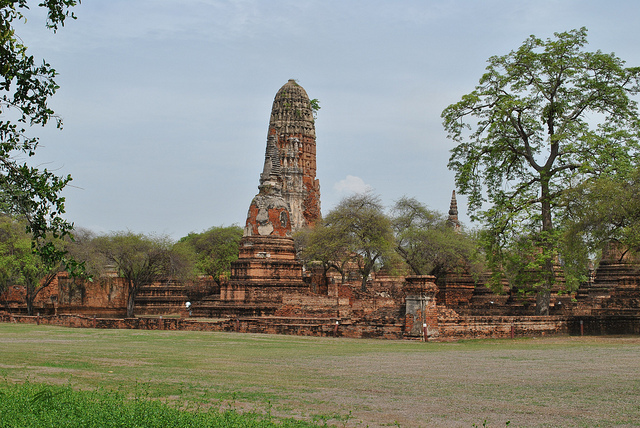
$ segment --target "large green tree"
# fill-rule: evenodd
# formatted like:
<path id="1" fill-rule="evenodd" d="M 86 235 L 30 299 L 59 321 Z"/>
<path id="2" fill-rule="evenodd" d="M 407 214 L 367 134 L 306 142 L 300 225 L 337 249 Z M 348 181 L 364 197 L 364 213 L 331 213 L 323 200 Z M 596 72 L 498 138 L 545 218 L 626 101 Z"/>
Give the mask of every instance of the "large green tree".
<path id="1" fill-rule="evenodd" d="M 378 196 L 368 193 L 363 194 L 357 194 L 343 199 L 323 220 L 325 226 L 341 237 L 342 242 L 347 246 L 347 253 L 353 255 L 352 259 L 357 265 L 362 278 L 361 289 L 366 292 L 366 283 L 369 276 L 376 267 L 387 261 L 393 260 L 394 256 L 395 241 L 390 219 L 384 212 L 384 208 Z"/>
<path id="2" fill-rule="evenodd" d="M 485 73 L 474 90 L 443 111 L 444 127 L 455 144 L 448 166 L 456 172 L 456 184 L 461 193 L 469 195 L 469 211 L 473 218 L 485 221 L 492 237 L 488 253 L 494 269 L 501 268 L 501 258 L 510 245 L 525 238 L 535 243 L 522 266 L 542 273 L 534 287 L 537 298 L 536 313 L 548 314 L 550 291 L 555 281 L 554 264 L 559 260 L 558 247 L 559 232 L 554 220 L 562 208 L 560 198 L 567 188 L 578 184 L 593 176 L 606 176 L 631 169 L 636 162 L 640 129 L 637 104 L 632 98 L 639 91 L 640 68 L 626 68 L 624 62 L 613 54 L 585 51 L 587 29 L 556 33 L 554 39 L 543 40 L 531 35 L 517 50 L 506 55 L 491 57 Z M 481 211 L 483 202 L 489 202 L 489 208 Z"/>
<path id="3" fill-rule="evenodd" d="M 57 73 L 46 61 L 39 62 L 30 54 L 15 30 L 16 22 L 27 21 L 22 12 L 28 8 L 26 0 L 1 0 L 0 5 L 0 212 L 18 214 L 27 219 L 27 227 L 35 249 L 45 263 L 55 264 L 64 258 L 65 252 L 54 245 L 51 239 L 69 235 L 72 225 L 61 217 L 64 212 L 64 198 L 59 194 L 70 180 L 71 176 L 59 176 L 48 170 L 31 166 L 23 159 L 34 155 L 39 142 L 38 138 L 29 134 L 31 127 L 45 125 L 52 120 L 59 129 L 63 123 L 48 105 L 49 99 L 59 89 L 54 79 Z M 37 5 L 47 9 L 47 27 L 55 31 L 64 24 L 67 18 L 75 18 L 69 9 L 81 1 L 77 0 L 46 0 Z"/>
<path id="4" fill-rule="evenodd" d="M 462 230 L 457 230 L 449 224 L 446 216 L 441 213 L 429 209 L 414 198 L 403 197 L 394 205 L 392 220 L 397 245 L 396 250 L 415 275 L 434 275 L 438 278 L 445 275 L 449 272 L 462 271 L 474 271 L 480 266 L 478 244 L 473 237 Z"/>
<path id="5" fill-rule="evenodd" d="M 185 237 L 181 238 L 177 245 L 179 247 L 183 246 L 194 252 L 196 261 L 195 265 L 199 273 L 210 276 L 220 285 L 221 280 L 229 277 L 231 269 L 231 263 L 238 259 L 239 251 L 239 244 L 243 234 L 243 229 L 236 225 L 224 227 L 226 226 L 213 227 L 201 233 L 191 233 Z"/>

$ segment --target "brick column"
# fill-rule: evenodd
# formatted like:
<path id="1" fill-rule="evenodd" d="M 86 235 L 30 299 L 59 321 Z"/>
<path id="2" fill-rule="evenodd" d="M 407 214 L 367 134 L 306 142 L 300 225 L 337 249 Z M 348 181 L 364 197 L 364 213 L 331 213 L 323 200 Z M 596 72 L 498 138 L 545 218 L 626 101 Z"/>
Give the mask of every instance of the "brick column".
<path id="1" fill-rule="evenodd" d="M 428 275 L 406 276 L 404 285 L 405 295 L 405 326 L 404 331 L 406 336 L 413 337 L 422 337 L 425 331 L 430 333 L 436 331 L 438 327 L 436 300 L 435 296 L 438 290 L 434 276 Z M 426 329 L 422 326 L 426 323 Z"/>

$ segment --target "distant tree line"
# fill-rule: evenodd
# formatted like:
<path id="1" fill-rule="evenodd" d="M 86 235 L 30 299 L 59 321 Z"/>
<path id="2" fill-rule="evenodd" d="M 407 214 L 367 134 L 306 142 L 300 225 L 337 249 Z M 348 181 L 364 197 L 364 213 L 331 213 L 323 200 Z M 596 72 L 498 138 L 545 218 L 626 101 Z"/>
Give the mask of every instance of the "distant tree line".
<path id="1" fill-rule="evenodd" d="M 386 213 L 379 196 L 366 192 L 345 198 L 313 228 L 301 231 L 296 237 L 302 260 L 309 264 L 321 266 L 325 279 L 329 271 L 334 270 L 341 274 L 344 283 L 348 268 L 355 268 L 360 274 L 362 291 L 367 291 L 367 281 L 371 273 L 383 268 L 392 274 L 434 275 L 438 278 L 455 271 L 477 272 L 482 264 L 483 256 L 479 250 L 475 233 L 454 229 L 443 214 L 429 209 L 415 199 L 404 197 L 397 201 L 390 214 Z"/>
<path id="2" fill-rule="evenodd" d="M 165 280 L 191 281 L 203 275 L 209 276 L 218 283 L 230 274 L 230 263 L 237 259 L 242 229 L 237 226 L 221 226 L 209 229 L 201 233 L 192 233 L 176 242 L 165 236 L 146 235 L 127 231 L 99 235 L 84 229 L 75 229 L 73 240 L 68 237 L 51 240 L 55 247 L 84 264 L 85 268 L 80 279 L 88 281 L 98 280 L 106 274 L 115 273 L 126 281 L 127 287 L 127 317 L 133 317 L 135 297 L 142 286 Z M 58 273 L 67 269 L 63 262 L 52 265 L 44 260 L 40 254 L 32 249 L 30 235 L 25 230 L 26 220 L 11 215 L 0 215 L 0 292 L 13 285 L 25 286 L 28 315 L 33 315 L 33 304 L 38 294 L 51 284 Z"/>

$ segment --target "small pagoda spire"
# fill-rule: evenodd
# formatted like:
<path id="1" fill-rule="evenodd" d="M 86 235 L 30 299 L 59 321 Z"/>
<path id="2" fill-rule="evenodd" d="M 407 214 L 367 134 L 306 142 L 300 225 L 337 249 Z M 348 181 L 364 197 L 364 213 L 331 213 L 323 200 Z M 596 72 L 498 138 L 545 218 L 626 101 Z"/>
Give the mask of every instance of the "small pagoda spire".
<path id="1" fill-rule="evenodd" d="M 458 216 L 457 202 L 456 197 L 455 190 L 453 190 L 452 195 L 450 206 L 448 214 L 447 224 L 453 228 L 455 232 L 461 232 L 461 225 L 459 221 Z"/>
<path id="2" fill-rule="evenodd" d="M 259 188 L 261 192 L 266 191 L 272 191 L 274 190 L 279 193 L 281 189 L 281 166 L 279 152 L 276 142 L 275 136 L 269 134 L 267 141 L 263 171 L 260 176 L 260 183 Z"/>

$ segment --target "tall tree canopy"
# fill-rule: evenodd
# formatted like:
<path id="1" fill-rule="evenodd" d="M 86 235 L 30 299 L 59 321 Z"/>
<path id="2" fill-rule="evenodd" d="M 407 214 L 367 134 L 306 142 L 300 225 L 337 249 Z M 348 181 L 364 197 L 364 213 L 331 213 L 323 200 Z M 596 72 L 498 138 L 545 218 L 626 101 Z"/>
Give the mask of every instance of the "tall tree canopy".
<path id="1" fill-rule="evenodd" d="M 56 247 L 50 239 L 68 235 L 72 226 L 60 216 L 64 213 L 64 198 L 59 194 L 70 180 L 70 176 L 61 177 L 48 170 L 30 166 L 22 157 L 30 157 L 34 155 L 39 142 L 37 137 L 28 134 L 29 127 L 55 122 L 58 128 L 62 128 L 62 121 L 48 106 L 49 98 L 59 89 L 54 79 L 57 73 L 46 61 L 39 63 L 30 54 L 15 30 L 15 23 L 26 20 L 22 12 L 28 8 L 26 0 L 2 0 L 0 4 L 0 212 L 18 214 L 28 219 L 27 227 L 32 236 L 34 246 L 43 261 L 53 265 L 63 258 L 64 251 Z M 55 31 L 64 24 L 67 18 L 75 18 L 69 9 L 81 2 L 74 0 L 46 0 L 37 5 L 47 9 L 47 27 Z"/>
<path id="2" fill-rule="evenodd" d="M 640 67 L 626 68 L 624 62 L 613 54 L 583 51 L 587 41 L 587 29 L 556 33 L 554 39 L 543 40 L 531 35 L 517 50 L 506 55 L 490 57 L 486 71 L 475 90 L 445 109 L 442 114 L 447 135 L 458 145 L 452 150 L 449 167 L 456 172 L 456 184 L 461 193 L 469 195 L 469 210 L 472 218 L 485 220 L 491 237 L 488 255 L 495 269 L 500 268 L 505 248 L 527 236 L 534 244 L 522 267 L 540 271 L 541 275 L 534 287 L 537 295 L 537 313 L 548 313 L 550 290 L 555 281 L 554 264 L 558 258 L 558 229 L 553 220 L 563 208 L 559 200 L 567 188 L 577 185 L 592 176 L 604 176 L 631 171 L 637 160 L 640 126 L 637 104 L 632 98 L 640 89 Z M 479 211 L 486 200 L 491 204 L 487 210 Z"/>
<path id="3" fill-rule="evenodd" d="M 243 233 L 243 229 L 238 226 L 218 227 L 213 227 L 201 233 L 191 233 L 185 237 L 181 238 L 177 245 L 179 247 L 183 246 L 189 249 L 195 253 L 196 267 L 199 272 L 206 275 L 210 275 L 219 285 L 223 278 L 228 278 L 231 271 L 231 263 L 238 259 L 239 251 L 239 246 Z"/>
<path id="4" fill-rule="evenodd" d="M 568 251 L 576 253 L 576 259 L 585 259 L 589 256 L 597 253 L 611 243 L 616 243 L 625 255 L 628 251 L 636 255 L 640 254 L 640 168 L 629 174 L 624 174 L 588 180 L 565 194 L 564 198 L 566 209 L 563 219 L 566 229 L 562 240 Z"/>
<path id="5" fill-rule="evenodd" d="M 346 268 L 354 255 L 352 252 L 350 236 L 342 231 L 338 225 L 333 227 L 325 225 L 324 220 L 315 224 L 313 228 L 305 228 L 296 233 L 295 238 L 297 247 L 301 248 L 300 257 L 306 264 L 319 263 L 323 270 L 323 279 L 328 282 L 327 274 L 332 268 L 341 274 L 341 281 L 344 285 L 346 277 Z"/>
<path id="6" fill-rule="evenodd" d="M 449 272 L 460 269 L 472 271 L 479 266 L 477 244 L 473 238 L 463 231 L 456 231 L 452 225 L 448 224 L 447 217 L 436 211 L 430 210 L 414 198 L 404 197 L 397 201 L 394 207 L 392 220 L 397 244 L 396 250 L 414 273 L 418 275 L 430 274 L 439 277 Z"/>
<path id="7" fill-rule="evenodd" d="M 356 262 L 362 278 L 361 290 L 365 291 L 368 277 L 377 265 L 392 259 L 394 255 L 395 242 L 390 219 L 385 213 L 379 197 L 367 193 L 365 194 L 357 194 L 343 199 L 323 220 L 324 226 L 333 230 L 332 234 L 342 237 L 341 241 L 346 247 L 347 253 L 353 256 L 352 260 Z"/>

